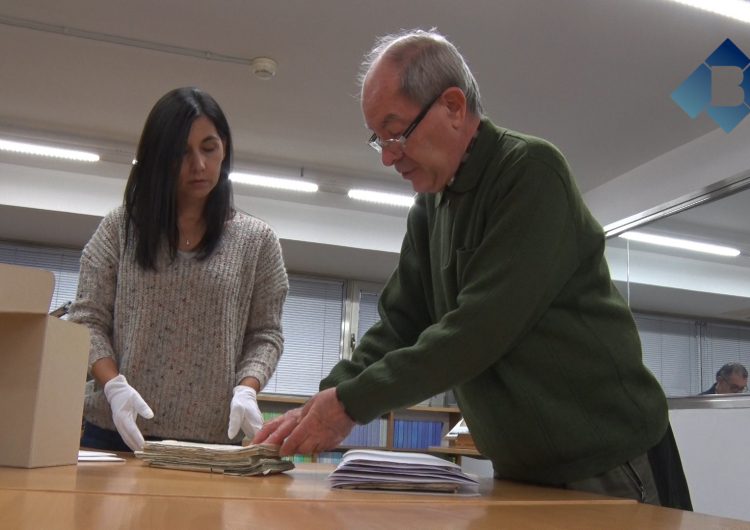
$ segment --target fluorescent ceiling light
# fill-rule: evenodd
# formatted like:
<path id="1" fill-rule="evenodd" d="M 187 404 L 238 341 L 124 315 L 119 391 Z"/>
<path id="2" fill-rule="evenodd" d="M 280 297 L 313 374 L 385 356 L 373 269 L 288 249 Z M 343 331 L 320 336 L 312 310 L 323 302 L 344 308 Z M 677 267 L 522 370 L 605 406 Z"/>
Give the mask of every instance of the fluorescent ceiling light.
<path id="1" fill-rule="evenodd" d="M 718 255 L 735 257 L 741 254 L 739 250 L 729 247 L 703 243 L 682 239 L 668 237 L 634 231 L 629 231 L 618 236 L 627 239 L 646 243 L 707 253 Z"/>
<path id="2" fill-rule="evenodd" d="M 4 140 L 0 139 L 0 150 L 32 155 L 59 158 L 78 161 L 95 162 L 100 159 L 99 154 L 88 152 L 40 145 L 28 143 Z"/>
<path id="3" fill-rule="evenodd" d="M 243 184 L 293 191 L 298 191 L 312 193 L 318 191 L 318 185 L 314 183 L 307 181 L 295 179 L 280 178 L 254 174 L 237 172 L 233 172 L 228 176 L 232 181 Z"/>
<path id="4" fill-rule="evenodd" d="M 373 191 L 358 189 L 352 189 L 348 191 L 348 196 L 353 199 L 382 204 L 405 207 L 411 207 L 414 202 L 414 197 L 410 195 L 406 195 Z"/>
<path id="5" fill-rule="evenodd" d="M 735 19 L 744 22 L 750 23 L 750 3 L 746 0 L 672 0 L 672 1 Z"/>

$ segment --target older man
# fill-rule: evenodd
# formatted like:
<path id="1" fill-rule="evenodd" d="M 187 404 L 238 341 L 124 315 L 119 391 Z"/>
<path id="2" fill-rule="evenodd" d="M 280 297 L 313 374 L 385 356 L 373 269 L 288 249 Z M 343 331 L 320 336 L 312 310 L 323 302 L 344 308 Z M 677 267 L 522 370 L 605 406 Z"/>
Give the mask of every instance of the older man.
<path id="1" fill-rule="evenodd" d="M 724 364 L 717 372 L 715 383 L 707 390 L 701 393 L 701 395 L 740 393 L 747 392 L 748 372 L 743 364 L 735 362 Z"/>
<path id="2" fill-rule="evenodd" d="M 458 50 L 440 34 L 418 30 L 382 38 L 365 61 L 362 79 L 362 111 L 372 134 L 368 143 L 419 192 L 410 213 L 398 266 L 382 292 L 379 306 L 381 321 L 368 331 L 350 359 L 341 361 L 321 383 L 321 390 L 304 406 L 268 423 L 253 441 L 282 443 L 281 454 L 317 452 L 335 447 L 356 423 L 366 423 L 392 409 L 410 405 L 452 388 L 479 451 L 491 460 L 497 477 L 633 498 L 658 505 L 660 500 L 647 453 L 668 433 L 667 401 L 661 387 L 642 363 L 639 337 L 628 308 L 612 284 L 605 259 L 603 232 L 582 201 L 563 155 L 549 142 L 497 127 L 483 115 L 477 83 Z"/>

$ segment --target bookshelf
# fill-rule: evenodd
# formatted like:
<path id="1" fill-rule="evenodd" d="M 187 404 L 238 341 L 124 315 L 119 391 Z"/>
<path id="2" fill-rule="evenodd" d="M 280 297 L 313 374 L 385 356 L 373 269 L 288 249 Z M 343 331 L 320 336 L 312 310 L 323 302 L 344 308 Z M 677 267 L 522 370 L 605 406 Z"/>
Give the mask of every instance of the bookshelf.
<path id="1" fill-rule="evenodd" d="M 354 448 L 373 448 L 387 450 L 429 452 L 455 458 L 461 456 L 451 451 L 449 447 L 441 447 L 443 437 L 452 426 L 460 420 L 461 416 L 459 409 L 454 406 L 433 406 L 417 405 L 387 413 L 367 425 L 358 425 L 344 442 L 332 452 L 341 452 Z M 260 393 L 257 398 L 265 420 L 305 403 L 310 396 L 298 396 Z"/>

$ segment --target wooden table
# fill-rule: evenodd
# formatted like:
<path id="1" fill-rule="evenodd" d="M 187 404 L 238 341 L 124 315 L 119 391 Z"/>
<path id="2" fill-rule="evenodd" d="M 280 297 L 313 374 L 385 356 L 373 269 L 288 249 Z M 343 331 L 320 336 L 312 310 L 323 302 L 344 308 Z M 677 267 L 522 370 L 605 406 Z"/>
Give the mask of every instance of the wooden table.
<path id="1" fill-rule="evenodd" d="M 286 474 L 264 477 L 234 477 L 215 474 L 150 468 L 140 461 L 129 458 L 125 463 L 83 463 L 77 466 L 31 469 L 0 468 L 0 529 L 38 529 L 139 528 L 221 529 L 228 528 L 297 529 L 422 528 L 437 529 L 532 528 L 537 529 L 554 528 L 599 529 L 603 528 L 718 529 L 750 529 L 750 523 L 637 504 L 633 501 L 487 479 L 482 482 L 479 496 L 434 495 L 333 490 L 327 487 L 326 477 L 334 466 L 319 464 L 302 464 Z"/>

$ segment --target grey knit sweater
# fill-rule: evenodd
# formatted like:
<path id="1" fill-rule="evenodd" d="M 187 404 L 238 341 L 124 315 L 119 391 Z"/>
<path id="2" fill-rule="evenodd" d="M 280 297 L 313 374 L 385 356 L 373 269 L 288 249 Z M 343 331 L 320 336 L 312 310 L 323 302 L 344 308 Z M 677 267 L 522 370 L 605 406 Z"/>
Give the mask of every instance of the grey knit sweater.
<path id="1" fill-rule="evenodd" d="M 71 309 L 70 320 L 85 324 L 91 332 L 89 367 L 100 358 L 112 357 L 120 371 L 151 407 L 155 415 L 151 420 L 137 419 L 143 435 L 216 443 L 227 442 L 228 416 L 233 387 L 246 376 L 254 376 L 264 386 L 277 365 L 283 346 L 281 315 L 288 288 L 288 282 L 277 237 L 269 226 L 260 220 L 238 212 L 227 224 L 221 240 L 211 256 L 201 262 L 190 254 L 181 253 L 171 263 L 165 251 L 158 261 L 158 272 L 142 269 L 134 259 L 135 245 L 131 229 L 129 245 L 125 246 L 125 210 L 119 207 L 106 216 L 83 251 L 77 298 Z M 114 430 L 110 409 L 101 387 L 89 380 L 86 390 L 84 418 L 99 427 Z"/>

